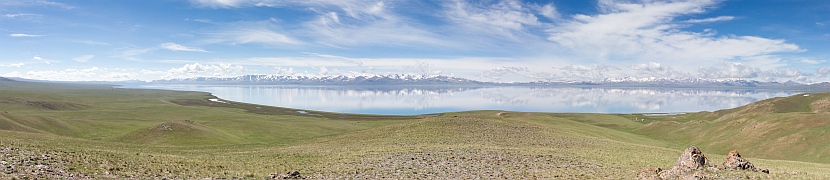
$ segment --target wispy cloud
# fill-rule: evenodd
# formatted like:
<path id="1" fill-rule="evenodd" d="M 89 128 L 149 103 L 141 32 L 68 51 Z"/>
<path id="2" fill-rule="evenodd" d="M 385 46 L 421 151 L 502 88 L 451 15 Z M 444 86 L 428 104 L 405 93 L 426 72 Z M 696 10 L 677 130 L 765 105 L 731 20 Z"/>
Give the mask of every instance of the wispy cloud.
<path id="1" fill-rule="evenodd" d="M 110 43 L 98 41 L 90 40 L 77 40 L 72 42 L 85 44 L 87 45 L 98 46 L 107 46 L 111 45 Z"/>
<path id="2" fill-rule="evenodd" d="M 750 66 L 735 62 L 723 62 L 718 66 L 704 67 L 700 67 L 698 71 L 700 73 L 700 77 L 714 79 L 749 79 L 758 77 L 761 71 L 759 68 Z"/>
<path id="3" fill-rule="evenodd" d="M 692 23 L 709 23 L 721 21 L 727 21 L 732 20 L 736 17 L 730 16 L 720 16 L 718 17 L 702 19 L 692 19 L 683 21 L 683 22 Z"/>
<path id="4" fill-rule="evenodd" d="M 826 67 L 822 67 L 816 70 L 816 74 L 820 77 L 827 77 L 828 74 L 830 74 L 830 66 L 824 66 Z"/>
<path id="5" fill-rule="evenodd" d="M 43 58 L 38 55 L 37 55 L 32 58 L 32 59 L 39 62 L 43 62 L 43 63 L 51 65 L 53 63 L 50 60 L 46 59 Z"/>
<path id="6" fill-rule="evenodd" d="M 11 64 L 0 64 L 0 67 L 21 67 L 25 65 L 24 63 L 15 63 Z"/>
<path id="7" fill-rule="evenodd" d="M 95 55 L 82 55 L 84 56 L 80 56 L 78 57 L 72 58 L 73 61 L 82 62 L 90 62 L 88 61 L 95 57 Z"/>
<path id="8" fill-rule="evenodd" d="M 133 80 L 137 78 L 137 74 L 128 69 L 112 69 L 96 67 L 89 67 L 91 68 L 80 69 L 68 68 L 70 69 L 58 70 L 34 71 L 29 71 L 24 74 L 14 73 L 13 76 L 31 79 L 51 80 L 58 81 L 112 81 Z"/>
<path id="9" fill-rule="evenodd" d="M 188 18 L 184 20 L 187 21 L 199 22 L 204 23 L 213 24 L 216 22 L 211 21 L 213 20 L 207 19 L 192 19 Z"/>
<path id="10" fill-rule="evenodd" d="M 272 20 L 265 20 L 267 21 L 239 22 L 223 24 L 222 28 L 206 33 L 209 36 L 201 41 L 205 43 L 215 44 L 216 43 L 243 44 L 258 44 L 277 45 L 300 44 L 301 42 L 280 32 L 279 26 Z"/>
<path id="11" fill-rule="evenodd" d="M 630 3 L 619 1 L 600 1 L 601 8 L 605 13 L 597 15 L 576 15 L 572 20 L 550 29 L 548 39 L 565 47 L 570 51 L 578 53 L 579 57 L 595 63 L 609 63 L 610 59 L 618 63 L 633 63 L 656 62 L 671 60 L 675 61 L 682 67 L 696 67 L 696 64 L 714 64 L 726 60 L 744 60 L 776 53 L 804 51 L 796 45 L 780 39 L 770 39 L 752 36 L 739 36 L 731 35 L 717 36 L 711 32 L 693 32 L 685 30 L 673 20 L 677 17 L 682 15 L 703 13 L 717 2 L 713 0 L 695 0 L 666 2 L 660 1 L 644 1 L 640 3 Z M 720 20 L 729 18 L 714 18 Z M 744 61 L 749 63 L 753 61 Z"/>
<path id="12" fill-rule="evenodd" d="M 0 1 L 0 6 L 36 6 L 55 7 L 67 9 L 74 9 L 75 7 L 70 5 L 58 2 L 49 1 L 43 0 L 26 0 L 22 1 L 10 0 L 3 0 L 5 1 Z"/>
<path id="13" fill-rule="evenodd" d="M 18 34 L 9 34 L 10 37 L 41 37 L 44 35 L 28 34 L 16 33 Z"/>
<path id="14" fill-rule="evenodd" d="M 122 59 L 133 60 L 141 60 L 137 56 L 150 52 L 157 50 L 157 48 L 128 48 L 125 50 L 123 50 L 119 52 L 115 55 L 112 57 L 124 58 Z"/>
<path id="15" fill-rule="evenodd" d="M 470 2 L 457 0 L 453 1 L 449 1 L 444 5 L 446 8 L 446 16 L 454 23 L 463 26 L 465 31 L 470 31 L 470 33 L 496 35 L 501 36 L 508 39 L 519 40 L 517 36 L 528 36 L 527 28 L 536 27 L 542 25 L 536 15 L 540 10 L 543 16 L 556 17 L 557 15 L 552 5 L 541 8 L 533 9 L 516 0 L 511 0 L 501 1 L 495 4 L 489 4 Z"/>
<path id="16" fill-rule="evenodd" d="M 180 51 L 199 52 L 209 52 L 205 50 L 200 48 L 188 47 L 178 44 L 170 42 L 166 42 L 168 43 L 163 43 L 158 46 L 161 47 L 161 48 L 173 51 Z"/>
<path id="17" fill-rule="evenodd" d="M 464 23 L 473 26 L 483 26 L 492 28 L 500 31 L 511 30 L 521 30 L 529 26 L 534 26 L 540 24 L 537 17 L 519 2 L 515 0 L 500 1 L 499 3 L 490 5 L 478 5 L 474 3 L 457 0 L 451 3 L 448 12 L 449 17 L 454 19 L 458 23 Z"/>
<path id="18" fill-rule="evenodd" d="M 504 67 L 498 67 L 491 70 L 486 71 L 481 74 L 481 77 L 488 79 L 496 80 L 500 80 L 505 76 L 507 76 L 513 74 L 517 74 L 525 72 L 529 72 L 529 69 L 526 67 L 506 67 L 502 66 Z"/>
<path id="19" fill-rule="evenodd" d="M 36 17 L 43 16 L 39 14 L 23 13 L 16 13 L 14 14 L 4 14 L 3 16 L 7 18 L 25 18 Z"/>
<path id="20" fill-rule="evenodd" d="M 209 64 L 193 63 L 191 64 L 186 64 L 179 68 L 172 68 L 166 71 L 162 71 L 142 70 L 142 73 L 146 74 L 150 74 L 159 75 L 165 79 L 183 78 L 198 77 L 220 77 L 237 76 L 246 71 L 245 67 L 240 65 L 226 64 Z"/>
<path id="21" fill-rule="evenodd" d="M 244 5 L 244 4 L 252 2 L 253 1 L 247 0 L 190 0 L 190 2 L 198 6 L 216 8 L 221 8 L 238 7 Z"/>

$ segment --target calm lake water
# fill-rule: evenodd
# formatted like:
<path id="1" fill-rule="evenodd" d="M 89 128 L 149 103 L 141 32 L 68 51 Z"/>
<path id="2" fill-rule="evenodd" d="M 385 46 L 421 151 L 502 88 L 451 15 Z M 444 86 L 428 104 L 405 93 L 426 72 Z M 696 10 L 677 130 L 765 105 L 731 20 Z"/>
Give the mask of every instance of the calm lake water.
<path id="1" fill-rule="evenodd" d="M 254 104 L 333 112 L 371 114 L 409 115 L 474 110 L 499 110 L 533 112 L 623 113 L 668 113 L 710 111 L 732 108 L 768 98 L 788 96 L 802 92 L 796 91 L 768 90 L 730 90 L 671 88 L 586 88 L 564 87 L 503 87 L 469 88 L 462 87 L 446 88 L 424 87 L 384 87 L 380 86 L 362 87 L 315 87 L 260 85 L 160 85 L 156 86 L 142 86 L 138 88 L 196 91 L 209 92 L 223 99 Z"/>

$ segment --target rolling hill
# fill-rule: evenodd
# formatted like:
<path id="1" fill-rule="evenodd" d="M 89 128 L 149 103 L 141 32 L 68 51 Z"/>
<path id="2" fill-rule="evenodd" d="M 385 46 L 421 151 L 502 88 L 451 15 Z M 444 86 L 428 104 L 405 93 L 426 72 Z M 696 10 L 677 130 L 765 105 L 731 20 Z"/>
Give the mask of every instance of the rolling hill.
<path id="1" fill-rule="evenodd" d="M 634 179 L 640 170 L 651 167 L 669 167 L 683 150 L 692 144 L 700 147 L 712 161 L 719 163 L 730 150 L 738 150 L 757 166 L 770 169 L 771 174 L 743 171 L 721 171 L 707 177 L 789 179 L 830 179 L 830 163 L 826 128 L 830 94 L 822 93 L 770 99 L 733 109 L 668 116 L 652 116 L 624 114 L 558 114 L 491 111 L 453 112 L 438 115 L 404 116 L 357 115 L 309 111 L 300 114 L 297 109 L 271 107 L 220 100 L 207 93 L 154 90 L 122 89 L 99 85 L 75 85 L 13 81 L 5 79 L 0 81 L 0 159 L 1 178 L 113 178 L 173 178 L 177 179 L 216 178 L 258 179 L 285 176 L 285 172 L 298 171 L 297 177 L 316 179 L 474 179 Z"/>

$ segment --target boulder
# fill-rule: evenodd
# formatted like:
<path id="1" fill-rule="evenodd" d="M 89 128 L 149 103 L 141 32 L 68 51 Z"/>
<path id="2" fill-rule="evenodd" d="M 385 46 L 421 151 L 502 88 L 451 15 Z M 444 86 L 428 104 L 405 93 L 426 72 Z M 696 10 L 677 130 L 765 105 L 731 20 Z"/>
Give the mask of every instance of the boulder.
<path id="1" fill-rule="evenodd" d="M 700 149 L 695 146 L 692 146 L 683 151 L 673 167 L 669 169 L 656 172 L 658 176 L 657 178 L 646 176 L 639 176 L 640 179 L 701 179 L 712 178 L 702 171 L 708 171 L 714 169 L 708 163 L 708 158 L 704 155 Z"/>
<path id="2" fill-rule="evenodd" d="M 695 146 L 691 146 L 684 151 L 678 159 L 675 164 L 672 168 L 672 170 L 695 170 L 702 169 L 707 167 L 707 162 L 708 158 L 704 155 L 700 149 Z"/>
<path id="3" fill-rule="evenodd" d="M 752 170 L 756 169 L 755 166 L 746 159 L 741 156 L 737 151 L 734 150 L 729 152 L 727 156 L 726 161 L 722 163 L 722 164 L 725 169 L 740 170 Z"/>
<path id="4" fill-rule="evenodd" d="M 757 168 L 750 162 L 745 158 L 744 158 L 740 155 L 738 151 L 734 150 L 729 152 L 727 156 L 726 161 L 722 163 L 722 165 L 724 169 L 735 170 L 749 170 L 759 172 L 769 173 L 769 170 L 764 168 Z"/>

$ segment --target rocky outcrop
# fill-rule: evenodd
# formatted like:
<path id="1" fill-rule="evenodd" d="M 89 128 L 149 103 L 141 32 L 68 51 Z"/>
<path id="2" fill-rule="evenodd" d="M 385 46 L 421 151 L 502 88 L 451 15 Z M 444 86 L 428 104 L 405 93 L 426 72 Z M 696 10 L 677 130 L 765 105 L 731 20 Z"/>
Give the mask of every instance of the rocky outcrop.
<path id="1" fill-rule="evenodd" d="M 691 146 L 684 151 L 677 160 L 672 168 L 665 170 L 658 168 L 648 168 L 638 173 L 638 179 L 718 179 L 722 178 L 716 172 L 720 170 L 748 170 L 758 172 L 769 173 L 769 170 L 765 169 L 757 168 L 745 158 L 741 157 L 737 151 L 733 151 L 729 152 L 726 162 L 721 163 L 723 169 L 720 169 L 712 165 L 700 149 L 695 146 Z"/>
<path id="2" fill-rule="evenodd" d="M 734 170 L 747 170 L 759 172 L 769 173 L 769 170 L 764 168 L 757 168 L 750 162 L 745 158 L 744 158 L 735 150 L 729 152 L 727 156 L 726 161 L 722 163 L 722 165 L 723 169 Z"/>
<path id="3" fill-rule="evenodd" d="M 684 171 L 689 170 L 694 170 L 701 169 L 706 167 L 708 158 L 704 155 L 700 149 L 695 146 L 693 146 L 686 149 L 681 155 L 678 159 L 675 164 L 670 170 L 680 170 Z"/>

